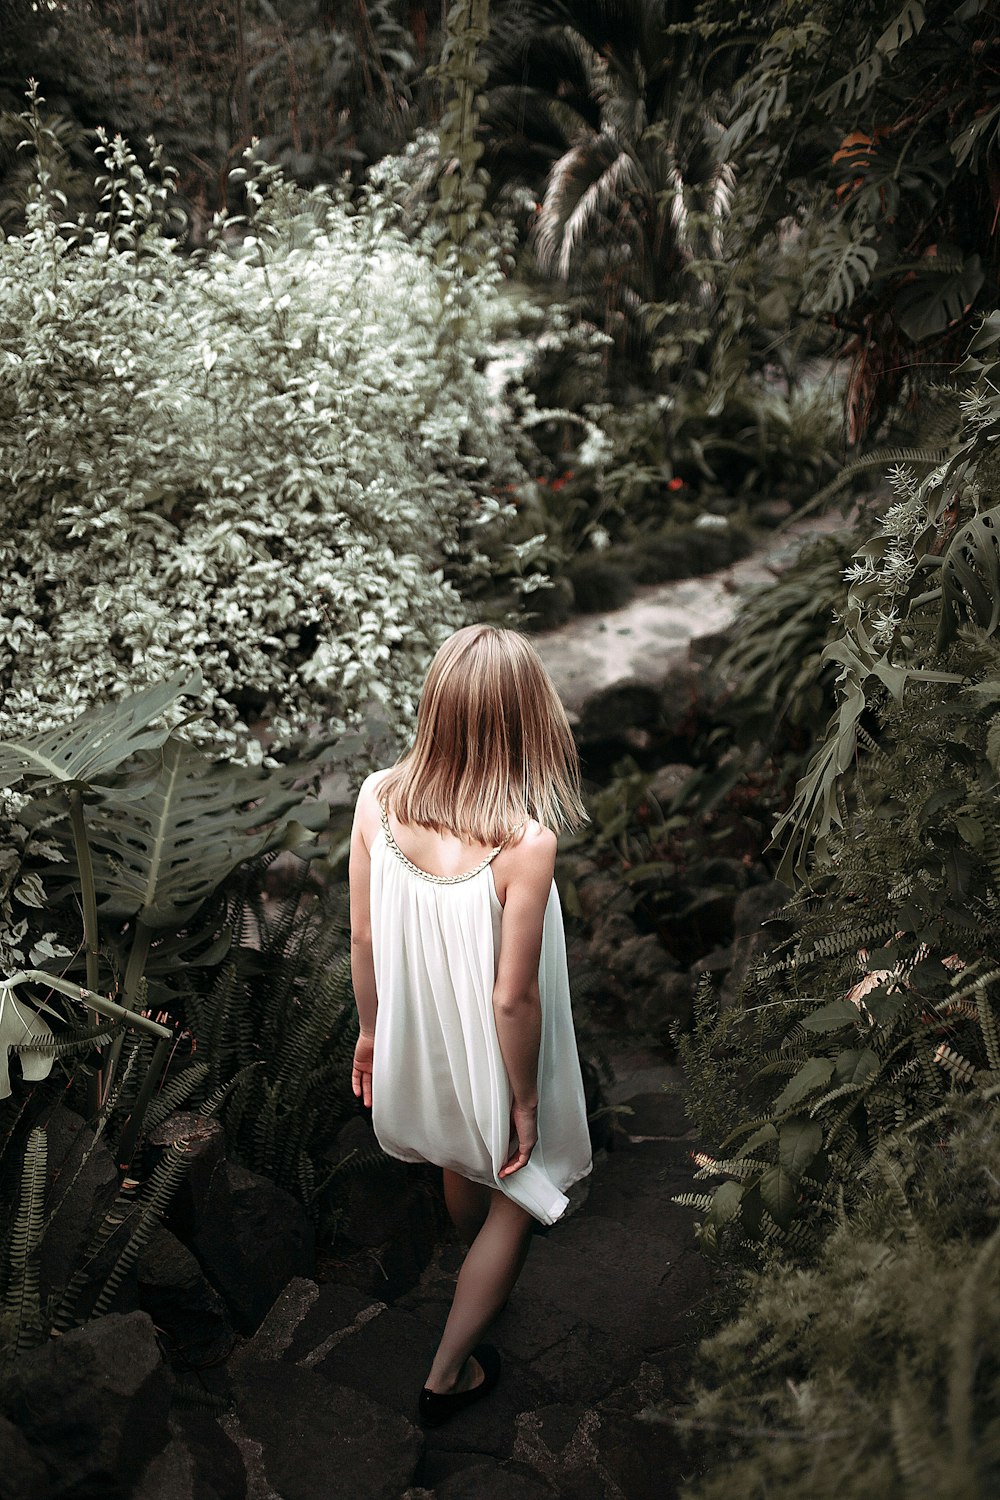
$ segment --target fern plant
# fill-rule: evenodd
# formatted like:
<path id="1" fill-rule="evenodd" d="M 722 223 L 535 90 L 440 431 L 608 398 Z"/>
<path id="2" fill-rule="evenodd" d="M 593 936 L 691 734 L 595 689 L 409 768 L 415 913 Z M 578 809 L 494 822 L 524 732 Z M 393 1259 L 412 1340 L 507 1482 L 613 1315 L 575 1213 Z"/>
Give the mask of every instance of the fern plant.
<path id="1" fill-rule="evenodd" d="M 794 935 L 751 969 L 736 1011 L 717 1017 L 703 1000 L 694 1034 L 679 1043 L 692 1083 L 692 1107 L 711 1150 L 699 1164 L 701 1179 L 724 1176 L 723 1185 L 688 1200 L 706 1215 L 700 1231 L 707 1245 L 749 1249 L 805 1230 L 822 1234 L 858 1193 L 861 1176 L 886 1141 L 916 1130 L 955 1092 L 999 1082 L 1000 955 L 995 936 L 1000 905 L 999 820 L 995 807 L 995 719 L 1000 698 L 1000 650 L 992 640 L 953 646 L 945 660 L 954 671 L 920 700 L 886 701 L 879 714 L 878 749 L 860 776 L 859 799 L 832 851 L 833 865 L 791 900 L 784 914 L 794 921 Z"/>
<path id="2" fill-rule="evenodd" d="M 876 1495 L 895 1500 L 990 1500 L 1000 1481 L 998 1430 L 1000 1302 L 998 1290 L 1000 1143 L 997 1085 L 951 1094 L 938 1110 L 932 1131 L 901 1133 L 862 1182 L 850 1212 L 838 1211 L 832 1231 L 815 1254 L 791 1266 L 784 1257 L 742 1278 L 743 1306 L 703 1343 L 687 1402 L 664 1405 L 648 1414 L 699 1439 L 701 1479 L 684 1487 L 685 1500 L 796 1500 L 805 1493 L 820 1500 Z"/>
<path id="3" fill-rule="evenodd" d="M 186 995 L 186 1023 L 197 1039 L 195 1058 L 204 1054 L 206 1070 L 196 1092 L 218 1088 L 237 1075 L 240 1079 L 226 1113 L 227 1150 L 232 1158 L 275 1181 L 303 1202 L 322 1235 L 334 1232 L 339 1211 L 331 1187 L 338 1174 L 373 1167 L 383 1159 L 377 1149 L 332 1166 L 329 1159 L 340 1128 L 356 1111 L 349 1075 L 358 1026 L 350 975 L 348 898 L 345 886 L 335 884 L 319 893 L 312 884 L 305 864 L 278 901 L 270 901 L 260 892 L 270 856 L 243 869 L 228 892 L 228 922 L 236 934 L 233 950 L 208 990 Z"/>

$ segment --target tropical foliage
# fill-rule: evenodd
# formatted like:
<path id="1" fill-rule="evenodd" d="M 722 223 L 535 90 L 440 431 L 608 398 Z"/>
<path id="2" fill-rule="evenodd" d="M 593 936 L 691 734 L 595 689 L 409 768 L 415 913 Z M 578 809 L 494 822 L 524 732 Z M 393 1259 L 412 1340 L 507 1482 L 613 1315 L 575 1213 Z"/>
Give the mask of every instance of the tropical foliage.
<path id="1" fill-rule="evenodd" d="M 160 0 L 138 7 L 120 0 L 67 0 L 57 12 L 17 0 L 5 0 L 0 12 L 5 52 L 0 80 L 0 107 L 14 110 L 29 76 L 39 80 L 78 169 L 71 182 L 81 205 L 89 198 L 85 133 L 99 126 L 140 140 L 152 133 L 178 171 L 180 196 L 199 243 L 211 226 L 213 214 L 232 202 L 228 177 L 255 136 L 266 159 L 306 186 L 335 182 L 345 171 L 359 181 L 367 165 L 402 143 L 418 65 L 427 43 L 427 19 L 421 8 L 386 0 L 332 8 L 315 0 L 299 0 L 276 7 L 263 0 L 242 0 L 223 8 L 195 0 L 179 5 Z M 6 170 L 6 223 L 22 210 L 30 180 L 18 169 L 14 141 L 9 138 L 0 163 Z"/>
<path id="2" fill-rule="evenodd" d="M 121 139 L 100 144 L 102 205 L 94 217 L 64 224 L 49 165 L 57 147 L 34 102 L 24 120 L 39 161 L 27 231 L 0 244 L 0 344 L 8 373 L 0 403 L 0 464 L 9 499 L 0 557 L 8 583 L 0 618 L 0 686 L 11 731 L 30 730 L 119 690 L 183 668 L 204 673 L 215 743 L 240 757 L 261 755 L 252 727 L 263 714 L 272 744 L 286 745 L 311 724 L 343 724 L 374 699 L 405 723 L 423 667 L 442 634 L 465 617 L 459 588 L 489 566 L 478 541 L 507 508 L 495 496 L 522 476 L 511 428 L 480 367 L 499 316 L 496 261 L 487 261 L 460 286 L 434 259 L 435 232 L 413 241 L 401 231 L 390 187 L 372 188 L 359 209 L 335 191 L 294 189 L 275 169 L 250 162 L 244 181 L 248 219 L 219 219 L 211 248 L 185 259 L 164 227 L 171 210 L 171 169 L 146 174 Z M 451 299 L 461 295 L 461 320 L 450 317 Z"/>
<path id="3" fill-rule="evenodd" d="M 645 315 L 647 308 L 676 302 L 687 273 L 705 256 L 718 256 L 734 180 L 718 144 L 723 129 L 713 107 L 712 79 L 705 76 L 708 56 L 692 23 L 696 7 L 676 0 L 632 0 L 627 4 L 567 4 L 560 0 L 537 0 L 498 12 L 490 40 L 486 127 L 490 144 L 486 158 L 496 189 L 515 182 L 530 187 L 537 202 L 530 226 L 532 247 L 540 270 L 555 273 L 582 295 L 588 315 L 635 359 L 647 358 L 653 326 Z"/>
<path id="4" fill-rule="evenodd" d="M 377 1148 L 339 1160 L 335 1143 L 339 1130 L 354 1113 L 355 1102 L 347 1084 L 357 1035 L 357 1019 L 350 979 L 349 922 L 346 885 L 318 889 L 306 865 L 286 885 L 278 902 L 261 896 L 264 875 L 276 856 L 245 862 L 222 891 L 226 926 L 233 934 L 232 948 L 216 971 L 200 971 L 210 983 L 188 982 L 181 998 L 185 1024 L 198 1041 L 198 1057 L 205 1067 L 192 1097 L 206 1100 L 236 1079 L 225 1112 L 228 1157 L 278 1183 L 304 1203 L 325 1241 L 334 1237 L 339 1213 L 335 1190 L 341 1175 L 375 1165 L 382 1158 Z"/>
<path id="5" fill-rule="evenodd" d="M 918 1496 L 989 1500 L 1000 1476 L 996 1430 L 998 1285 L 996 1084 L 969 1098 L 954 1097 L 942 1108 L 933 1138 L 901 1138 L 884 1154 L 881 1173 L 863 1194 L 855 1212 L 836 1227 L 813 1262 L 796 1268 L 782 1263 L 746 1278 L 744 1310 L 703 1345 L 703 1378 L 687 1406 L 665 1415 L 698 1440 L 707 1477 L 683 1490 L 687 1500 L 721 1500 L 736 1493 L 748 1500 L 790 1500 L 807 1492 L 821 1500 L 877 1494 L 889 1500 L 914 1500 Z"/>
<path id="6" fill-rule="evenodd" d="M 852 361 L 847 397 L 848 432 L 852 441 L 873 430 L 902 399 L 915 397 L 922 379 L 957 359 L 975 315 L 994 305 L 997 296 L 996 173 L 993 165 L 1000 103 L 996 79 L 995 8 L 985 0 L 953 5 L 944 0 L 889 0 L 864 8 L 800 2 L 759 7 L 736 19 L 727 4 L 705 7 L 710 28 L 732 31 L 748 21 L 756 43 L 731 107 L 722 144 L 759 206 L 751 225 L 755 241 L 774 234 L 800 239 L 805 271 L 787 311 L 831 321 Z"/>
<path id="7" fill-rule="evenodd" d="M 15 1355 L 81 1319 L 107 1312 L 119 1285 L 188 1168 L 187 1137 L 179 1138 L 145 1174 L 138 1149 L 147 1132 L 187 1100 L 197 1101 L 200 1114 L 211 1115 L 261 1060 L 230 1056 L 224 1022 L 199 1033 L 199 1056 L 180 1064 L 184 999 L 200 971 L 217 970 L 234 938 L 226 907 L 210 899 L 234 869 L 273 848 L 304 846 L 329 810 L 297 788 L 308 768 L 298 764 L 268 771 L 210 760 L 165 720 L 200 682 L 178 678 L 89 711 L 72 723 L 0 743 L 0 787 L 19 794 L 18 818 L 28 827 L 44 826 L 50 863 L 22 874 L 20 893 L 26 928 L 35 905 L 77 948 L 53 948 L 48 961 L 81 969 L 85 984 L 32 968 L 11 973 L 0 985 L 0 1102 L 4 1107 L 4 1150 L 24 1149 L 22 1181 L 0 1256 L 5 1278 L 4 1357 Z M 92 1226 L 65 1285 L 53 1291 L 46 1309 L 39 1302 L 37 1251 L 42 1236 L 67 1194 L 47 1205 L 45 1104 L 57 1102 L 53 1089 L 26 1090 L 16 1098 L 9 1074 L 9 1053 L 19 1056 L 23 1084 L 45 1085 L 57 1062 L 74 1061 L 63 1092 L 112 1148 L 121 1176 L 113 1202 Z M 104 1283 L 89 1302 L 90 1263 L 114 1238 L 114 1252 Z M 79 1024 L 72 1004 L 93 1009 L 91 1024 Z M 311 1013 L 327 1025 L 329 1017 L 320 1005 Z M 296 1030 L 286 1015 L 284 1028 L 294 1041 Z M 341 993 L 337 1013 L 342 1028 L 345 1006 Z M 71 935 L 80 909 L 83 932 Z M 273 1152 L 261 1165 L 274 1172 Z"/>

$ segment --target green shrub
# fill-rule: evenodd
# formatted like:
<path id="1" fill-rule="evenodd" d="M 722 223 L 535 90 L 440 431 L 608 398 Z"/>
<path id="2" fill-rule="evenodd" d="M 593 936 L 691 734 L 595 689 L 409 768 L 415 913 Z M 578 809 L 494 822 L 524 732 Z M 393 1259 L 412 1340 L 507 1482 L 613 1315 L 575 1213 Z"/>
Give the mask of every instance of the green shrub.
<path id="1" fill-rule="evenodd" d="M 37 100 L 24 119 L 41 164 L 24 234 L 0 242 L 0 480 L 7 497 L 0 561 L 6 584 L 0 610 L 0 685 L 8 732 L 27 731 L 181 667 L 204 673 L 212 723 L 191 730 L 238 757 L 261 757 L 250 726 L 263 715 L 276 745 L 287 745 L 312 724 L 344 724 L 375 698 L 396 722 L 408 720 L 429 653 L 466 616 L 459 587 L 486 564 L 477 539 L 504 508 L 494 496 L 522 475 L 507 417 L 482 371 L 498 311 L 496 255 L 464 280 L 436 262 L 434 233 L 406 237 L 385 176 L 354 204 L 338 190 L 300 191 L 258 163 L 244 179 L 250 221 L 219 219 L 210 248 L 186 257 L 168 231 L 172 177 L 155 152 L 149 176 L 120 139 L 100 145 L 102 208 L 92 219 L 60 226 L 45 164 L 55 148 L 37 118 Z"/>

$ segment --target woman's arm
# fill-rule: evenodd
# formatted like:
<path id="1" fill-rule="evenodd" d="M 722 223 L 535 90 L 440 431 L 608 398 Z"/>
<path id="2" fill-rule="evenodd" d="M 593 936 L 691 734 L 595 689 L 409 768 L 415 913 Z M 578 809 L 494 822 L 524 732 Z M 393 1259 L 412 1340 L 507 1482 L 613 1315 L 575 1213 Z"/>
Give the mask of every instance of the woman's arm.
<path id="1" fill-rule="evenodd" d="M 373 777 L 368 777 L 360 790 L 356 806 L 351 838 L 349 868 L 351 934 L 351 967 L 352 981 L 359 1018 L 360 1031 L 352 1073 L 352 1089 L 367 1107 L 371 1107 L 371 1078 L 377 1005 L 370 916 L 370 854 L 366 833 L 370 820 L 374 798 Z"/>
<path id="2" fill-rule="evenodd" d="M 536 1140 L 538 1058 L 541 1032 L 541 1010 L 538 975 L 544 917 L 554 871 L 557 837 L 550 829 L 538 828 L 519 843 L 508 879 L 501 928 L 501 950 L 493 993 L 493 1006 L 499 1043 L 510 1081 L 513 1098 L 512 1131 L 518 1143 L 498 1175 L 507 1176 L 527 1163 Z"/>

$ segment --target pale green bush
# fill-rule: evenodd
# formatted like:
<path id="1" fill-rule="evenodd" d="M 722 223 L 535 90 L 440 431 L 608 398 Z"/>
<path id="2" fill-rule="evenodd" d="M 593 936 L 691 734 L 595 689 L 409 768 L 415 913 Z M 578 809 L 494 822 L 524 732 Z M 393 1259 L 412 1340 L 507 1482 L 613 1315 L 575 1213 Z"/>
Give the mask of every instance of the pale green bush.
<path id="1" fill-rule="evenodd" d="M 45 131 L 34 107 L 24 117 L 42 164 L 24 235 L 0 242 L 0 475 L 6 516 L 0 543 L 0 684 L 7 737 L 67 718 L 83 708 L 186 666 L 202 669 L 209 711 L 203 734 L 230 756 L 260 756 L 249 725 L 264 716 L 278 748 L 309 730 L 350 724 L 373 698 L 384 702 L 387 721 L 401 729 L 413 715 L 417 685 L 440 638 L 467 617 L 460 586 L 488 563 L 478 541 L 510 514 L 494 497 L 525 478 L 514 451 L 514 419 L 491 392 L 484 371 L 499 315 L 499 256 L 463 280 L 438 260 L 432 230 L 406 236 L 384 174 L 358 205 L 336 189 L 302 192 L 259 163 L 249 168 L 246 221 L 219 220 L 209 249 L 186 257 L 168 231 L 171 179 L 155 152 L 147 175 L 120 138 L 97 147 L 106 164 L 101 210 L 92 221 L 60 226 L 58 197 L 47 184 Z"/>

